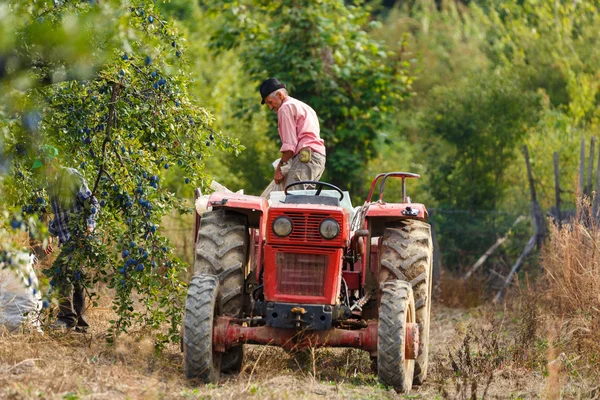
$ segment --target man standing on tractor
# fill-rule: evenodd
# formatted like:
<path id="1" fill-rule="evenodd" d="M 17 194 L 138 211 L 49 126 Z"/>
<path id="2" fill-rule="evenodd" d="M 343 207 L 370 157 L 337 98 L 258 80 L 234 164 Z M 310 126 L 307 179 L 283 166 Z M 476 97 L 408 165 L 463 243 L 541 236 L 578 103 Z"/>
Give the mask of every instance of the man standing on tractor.
<path id="1" fill-rule="evenodd" d="M 61 251 L 50 270 L 61 270 L 60 275 L 66 278 L 53 283 L 59 295 L 59 312 L 56 321 L 52 324 L 52 328 L 65 330 L 74 329 L 85 332 L 89 326 L 84 316 L 85 310 L 85 296 L 84 289 L 79 281 L 82 272 L 70 270 L 68 263 L 73 257 L 75 239 L 87 234 L 91 234 L 95 229 L 97 213 L 99 209 L 99 203 L 88 187 L 86 180 L 80 172 L 74 169 L 61 166 L 58 161 L 58 150 L 51 146 L 46 145 L 41 148 L 41 157 L 35 160 L 32 169 L 41 171 L 47 183 L 49 199 L 55 217 L 49 224 L 50 235 L 58 237 Z M 52 236 L 44 253 L 48 254 L 53 253 Z M 82 225 L 85 219 L 85 230 Z M 67 273 L 72 276 L 66 279 Z"/>
<path id="2" fill-rule="evenodd" d="M 324 170 L 326 159 L 326 153 L 324 142 L 320 136 L 319 120 L 314 110 L 306 104 L 288 95 L 285 85 L 275 78 L 269 78 L 262 82 L 259 89 L 262 99 L 261 104 L 266 104 L 273 111 L 277 113 L 278 119 L 278 129 L 282 145 L 280 149 L 282 156 L 280 161 L 275 170 L 274 177 L 275 183 L 280 184 L 285 188 L 289 184 L 300 181 L 318 181 Z M 290 164 L 287 173 L 282 173 L 282 167 Z"/>

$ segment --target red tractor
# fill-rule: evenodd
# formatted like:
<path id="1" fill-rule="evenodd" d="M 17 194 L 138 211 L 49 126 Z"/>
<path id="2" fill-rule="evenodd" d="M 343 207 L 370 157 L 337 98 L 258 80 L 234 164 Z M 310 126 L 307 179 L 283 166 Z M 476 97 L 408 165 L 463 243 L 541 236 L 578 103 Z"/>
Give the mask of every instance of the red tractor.
<path id="1" fill-rule="evenodd" d="M 300 182 L 287 186 L 284 192 L 272 193 L 270 203 L 263 198 L 232 193 L 213 193 L 208 204 L 213 210 L 197 215 L 194 275 L 189 284 L 182 335 L 185 374 L 187 378 L 216 383 L 221 372 L 235 373 L 241 370 L 244 344 L 275 345 L 292 352 L 312 347 L 352 347 L 368 351 L 375 363 L 380 380 L 400 392 L 409 391 L 413 385 L 421 385 L 427 376 L 429 330 L 432 282 L 432 244 L 427 210 L 423 204 L 412 203 L 406 195 L 406 178 L 419 178 L 417 174 L 394 172 L 378 175 L 373 181 L 365 205 L 353 209 L 347 192 L 325 182 Z M 402 203 L 386 203 L 383 198 L 387 178 L 402 178 Z M 293 186 L 314 185 L 315 190 L 288 190 Z M 373 194 L 379 182 L 379 197 L 373 202 Z"/>

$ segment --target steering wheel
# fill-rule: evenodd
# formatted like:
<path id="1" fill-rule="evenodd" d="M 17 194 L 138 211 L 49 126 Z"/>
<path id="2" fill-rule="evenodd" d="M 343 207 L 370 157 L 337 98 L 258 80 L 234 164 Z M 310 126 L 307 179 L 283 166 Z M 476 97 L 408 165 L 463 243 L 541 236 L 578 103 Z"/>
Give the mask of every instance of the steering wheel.
<path id="1" fill-rule="evenodd" d="M 284 190 L 284 193 L 287 197 L 288 193 L 288 189 L 291 187 L 303 184 L 304 185 L 309 185 L 307 184 L 315 185 L 317 190 L 314 196 L 320 196 L 322 190 L 324 186 L 326 186 L 336 191 L 340 194 L 339 201 L 341 202 L 344 197 L 342 190 L 335 186 L 331 184 L 323 182 L 317 181 L 298 181 L 287 185 Z"/>

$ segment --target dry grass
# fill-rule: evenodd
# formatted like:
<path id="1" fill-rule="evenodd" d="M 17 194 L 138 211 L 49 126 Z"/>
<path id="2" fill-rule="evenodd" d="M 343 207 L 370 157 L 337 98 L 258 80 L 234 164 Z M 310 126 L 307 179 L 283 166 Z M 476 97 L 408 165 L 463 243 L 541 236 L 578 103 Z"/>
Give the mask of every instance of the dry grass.
<path id="1" fill-rule="evenodd" d="M 536 288 L 541 314 L 545 322 L 548 341 L 548 354 L 547 377 L 544 391 L 546 398 L 561 398 L 571 395 L 596 398 L 600 397 L 600 325 L 600 222 L 590 217 L 592 213 L 588 199 L 579 201 L 578 207 L 579 213 L 574 221 L 561 227 L 555 224 L 549 225 L 549 238 L 542 251 L 543 281 Z"/>
<path id="2" fill-rule="evenodd" d="M 99 307 L 88 309 L 88 319 L 92 327 L 89 334 L 57 333 L 47 330 L 45 335 L 0 333 L 0 399 L 58 398 L 123 399 L 202 399 L 206 398 L 227 399 L 249 398 L 296 399 L 330 398 L 334 399 L 353 398 L 387 399 L 395 397 L 395 392 L 380 385 L 370 370 L 370 361 L 367 354 L 356 350 L 340 350 L 324 349 L 291 357 L 281 349 L 258 346 L 246 346 L 246 361 L 242 373 L 234 378 L 226 376 L 216 385 L 204 385 L 183 379 L 183 358 L 177 345 L 167 346 L 160 354 L 156 353 L 152 341 L 144 336 L 133 334 L 120 336 L 114 347 L 106 343 L 104 334 L 113 315 L 110 306 L 110 296 L 104 293 Z"/>
<path id="3" fill-rule="evenodd" d="M 600 221 L 593 219 L 590 204 L 584 200 L 579 205 L 580 213 L 575 220 L 560 227 L 555 224 L 549 225 L 549 238 L 545 243 L 540 254 L 541 272 L 531 271 L 538 278 L 531 283 L 526 273 L 524 282 L 517 282 L 517 289 L 510 292 L 505 299 L 504 309 L 490 309 L 501 316 L 485 317 L 488 322 L 475 321 L 458 334 L 464 339 L 435 364 L 435 378 L 442 396 L 449 398 L 496 397 L 494 389 L 502 379 L 512 379 L 515 386 L 521 376 L 537 375 L 542 383 L 535 389 L 535 395 L 545 399 L 574 398 L 600 398 L 600 289 Z M 441 301 L 448 307 L 471 307 L 479 305 L 485 297 L 484 282 L 468 281 L 442 276 Z"/>
<path id="4" fill-rule="evenodd" d="M 554 224 L 550 226 L 550 239 L 544 248 L 542 258 L 545 274 L 545 283 L 544 310 L 559 320 L 559 332 L 568 334 L 573 343 L 577 348 L 592 354 L 600 355 L 600 223 L 589 219 L 587 225 L 578 220 L 561 228 Z"/>
<path id="5" fill-rule="evenodd" d="M 470 317 L 461 324 L 456 324 L 455 342 L 444 350 L 446 354 L 435 356 L 432 379 L 442 397 L 450 399 L 492 398 L 506 398 L 507 394 L 519 398 L 536 397 L 540 391 L 542 381 L 538 373 L 545 364 L 545 352 L 540 350 L 537 335 L 537 316 L 529 310 L 531 303 L 516 300 L 509 308 L 501 310 L 495 307 L 483 306 L 470 310 Z"/>
<path id="6" fill-rule="evenodd" d="M 57 334 L 47 331 L 45 335 L 0 335 L 0 398 L 17 399 L 45 398 L 136 399 L 243 399 L 247 398 L 284 399 L 346 399 L 350 398 L 375 399 L 403 398 L 390 389 L 382 386 L 371 370 L 371 362 L 367 354 L 358 350 L 342 349 L 322 349 L 292 356 L 277 348 L 257 346 L 246 346 L 246 359 L 242 373 L 235 377 L 225 377 L 216 385 L 203 385 L 183 379 L 183 358 L 177 346 L 169 346 L 160 354 L 155 353 L 152 343 L 145 337 L 138 335 L 123 335 L 114 347 L 105 343 L 104 334 L 112 314 L 109 304 L 110 296 L 104 294 L 99 307 L 90 309 L 88 314 L 92 327 L 91 334 Z M 435 364 L 445 362 L 449 347 L 460 345 L 468 325 L 487 320 L 487 313 L 436 307 L 432 329 L 432 374 L 428 383 L 421 388 L 415 388 L 412 396 L 425 399 L 436 397 L 440 389 L 434 384 L 436 377 Z M 498 392 L 506 389 L 507 381 L 498 380 L 492 390 Z"/>

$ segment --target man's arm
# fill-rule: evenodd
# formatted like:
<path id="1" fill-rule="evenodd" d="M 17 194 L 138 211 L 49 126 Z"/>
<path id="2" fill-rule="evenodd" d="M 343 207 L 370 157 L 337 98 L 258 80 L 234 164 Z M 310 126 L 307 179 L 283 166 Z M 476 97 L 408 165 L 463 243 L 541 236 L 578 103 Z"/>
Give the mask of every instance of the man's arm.
<path id="1" fill-rule="evenodd" d="M 291 107 L 281 107 L 278 112 L 278 128 L 282 144 L 280 151 L 282 154 L 281 160 L 275 171 L 274 179 L 276 183 L 280 183 L 285 180 L 285 176 L 281 171 L 281 166 L 289 162 L 294 155 L 298 142 L 296 127 L 296 122 L 293 110 Z"/>
<path id="2" fill-rule="evenodd" d="M 53 241 L 53 237 L 51 236 L 48 238 L 48 242 L 46 248 L 44 248 L 44 250 L 45 254 L 49 255 L 49 254 L 53 253 L 54 249 L 52 245 Z"/>
<path id="3" fill-rule="evenodd" d="M 99 202 L 95 196 L 92 196 L 88 199 L 90 199 L 90 213 L 86 219 L 87 223 L 87 229 L 90 233 L 94 231 L 96 224 L 97 215 L 100 208 Z"/>
<path id="4" fill-rule="evenodd" d="M 293 151 L 289 150 L 291 151 L 288 151 L 282 152 L 282 156 L 280 162 L 277 166 L 275 172 L 274 178 L 275 182 L 279 184 L 285 180 L 285 176 L 281 171 L 281 167 L 289 162 L 293 156 Z"/>
<path id="5" fill-rule="evenodd" d="M 282 143 L 280 151 L 283 154 L 290 152 L 292 157 L 295 151 L 298 143 L 298 139 L 296 129 L 296 119 L 292 107 L 288 106 L 282 106 L 278 112 L 278 127 L 280 138 Z"/>
<path id="6" fill-rule="evenodd" d="M 90 190 L 84 177 L 77 170 L 80 180 L 80 186 L 79 191 L 77 195 L 78 199 L 83 205 L 85 201 L 89 200 L 90 203 L 89 214 L 86 218 L 87 227 L 87 231 L 91 233 L 95 228 L 97 215 L 100 208 L 99 202 L 95 196 L 93 196 Z"/>

